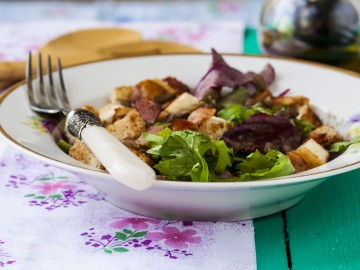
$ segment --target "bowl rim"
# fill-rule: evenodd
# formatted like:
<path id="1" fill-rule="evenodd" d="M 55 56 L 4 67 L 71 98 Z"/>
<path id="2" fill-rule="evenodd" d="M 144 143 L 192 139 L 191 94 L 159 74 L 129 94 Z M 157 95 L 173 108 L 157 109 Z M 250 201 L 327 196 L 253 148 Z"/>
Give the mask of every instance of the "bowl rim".
<path id="1" fill-rule="evenodd" d="M 360 160 L 340 167 L 320 172 L 316 172 L 305 175 L 300 175 L 294 174 L 282 177 L 275 178 L 237 182 L 194 182 L 167 180 L 159 180 L 152 186 L 161 189 L 178 189 L 180 188 L 190 190 L 213 190 L 259 188 L 274 188 L 279 186 L 296 185 L 305 182 L 313 182 L 360 168 Z M 85 168 L 62 162 L 50 157 L 41 154 L 17 142 L 5 131 L 0 122 L 0 135 L 11 145 L 18 149 L 19 151 L 24 152 L 37 159 L 50 164 L 56 167 L 62 168 L 72 172 L 83 174 L 89 174 L 94 177 L 106 178 L 115 181 L 107 172 L 89 168 Z M 285 61 L 313 66 L 334 71 L 360 79 L 360 73 L 329 65 L 306 60 L 280 56 L 256 55 L 243 54 L 239 53 L 222 53 L 223 56 L 229 56 L 255 58 L 270 59 Z M 170 53 L 155 55 L 140 55 L 109 59 L 89 61 L 85 63 L 70 65 L 63 68 L 65 69 L 101 62 L 114 61 L 145 57 L 159 57 L 189 55 L 211 55 L 211 53 Z M 0 96 L 0 107 L 8 95 L 26 83 L 25 79 L 6 89 Z"/>

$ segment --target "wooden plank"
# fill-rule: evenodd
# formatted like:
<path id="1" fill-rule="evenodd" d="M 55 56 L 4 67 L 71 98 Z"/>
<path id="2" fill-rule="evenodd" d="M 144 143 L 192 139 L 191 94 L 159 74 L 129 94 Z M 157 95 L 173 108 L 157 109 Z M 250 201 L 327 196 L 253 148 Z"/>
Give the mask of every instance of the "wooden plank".
<path id="1" fill-rule="evenodd" d="M 308 195 L 303 201 L 286 211 L 286 218 L 288 226 L 289 240 L 293 269 L 360 269 L 360 190 L 360 169 L 353 172 L 331 178 L 312 191 Z"/>
<path id="2" fill-rule="evenodd" d="M 255 54 L 257 55 L 261 53 L 261 50 L 259 46 L 258 40 L 258 36 L 256 28 L 253 28 L 249 27 L 245 29 L 244 38 L 243 49 L 244 53 L 249 54 Z"/>
<path id="3" fill-rule="evenodd" d="M 271 269 L 284 270 L 288 270 L 288 264 L 287 259 L 285 242 L 283 221 L 281 213 L 270 215 L 270 216 L 254 219 L 253 222 L 255 230 L 255 240 L 257 263 L 258 270 L 266 270 Z"/>

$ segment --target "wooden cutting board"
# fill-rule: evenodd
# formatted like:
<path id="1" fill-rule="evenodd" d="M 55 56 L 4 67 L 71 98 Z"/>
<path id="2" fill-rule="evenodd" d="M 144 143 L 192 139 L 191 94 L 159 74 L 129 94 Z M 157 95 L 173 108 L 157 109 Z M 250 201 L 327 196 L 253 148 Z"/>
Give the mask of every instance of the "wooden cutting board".
<path id="1" fill-rule="evenodd" d="M 114 28 L 96 28 L 82 30 L 63 35 L 45 44 L 40 50 L 43 56 L 50 55 L 53 57 L 61 57 L 63 66 L 65 67 L 88 62 L 139 55 L 161 54 L 168 53 L 184 53 L 199 52 L 199 51 L 187 45 L 170 42 L 160 41 L 143 41 L 140 34 L 136 31 L 128 29 Z M 25 61 L 17 62 L 0 62 L 0 88 L 23 79 L 25 76 Z"/>
<path id="2" fill-rule="evenodd" d="M 85 29 L 62 35 L 52 40 L 43 46 L 40 50 L 43 54 L 48 54 L 59 57 L 67 57 L 68 59 L 64 65 L 68 65 L 72 63 L 76 63 L 80 59 L 80 55 L 88 52 L 92 52 L 102 47 L 114 46 L 118 44 L 123 44 L 137 42 L 141 41 L 141 36 L 139 32 L 130 29 L 114 28 L 93 28 L 91 29 Z M 25 75 L 25 61 L 17 61 L 15 62 L 0 62 L 0 89 L 1 87 L 23 79 Z M 93 54 L 90 58 L 94 57 Z"/>

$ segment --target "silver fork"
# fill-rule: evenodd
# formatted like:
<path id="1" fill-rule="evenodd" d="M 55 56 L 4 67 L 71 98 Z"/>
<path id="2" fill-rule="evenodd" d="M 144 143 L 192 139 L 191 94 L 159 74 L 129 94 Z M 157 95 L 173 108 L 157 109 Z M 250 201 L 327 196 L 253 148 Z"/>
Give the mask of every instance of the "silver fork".
<path id="1" fill-rule="evenodd" d="M 82 109 L 78 109 L 72 110 L 67 95 L 62 71 L 61 60 L 57 59 L 57 68 L 59 81 L 58 85 L 55 85 L 53 76 L 51 58 L 49 55 L 47 58 L 47 80 L 44 79 L 41 54 L 38 55 L 37 72 L 37 80 L 33 82 L 32 61 L 32 56 L 30 51 L 29 53 L 26 70 L 26 75 L 28 99 L 32 110 L 37 113 L 48 114 L 54 114 L 63 113 L 66 117 L 66 127 L 72 135 L 78 138 L 88 146 L 88 147 L 114 178 L 123 184 L 137 190 L 143 190 L 149 188 L 155 181 L 155 171 L 140 159 L 118 140 L 114 137 L 105 129 L 92 112 Z M 37 83 L 37 87 L 34 87 Z"/>

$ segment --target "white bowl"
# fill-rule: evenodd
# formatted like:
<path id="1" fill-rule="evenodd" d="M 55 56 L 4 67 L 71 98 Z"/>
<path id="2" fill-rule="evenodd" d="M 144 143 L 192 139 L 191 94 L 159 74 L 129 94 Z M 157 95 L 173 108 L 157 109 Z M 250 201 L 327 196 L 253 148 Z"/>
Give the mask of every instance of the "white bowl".
<path id="1" fill-rule="evenodd" d="M 111 203 L 128 211 L 147 216 L 164 219 L 229 221 L 249 219 L 271 214 L 285 209 L 299 202 L 309 191 L 330 177 L 359 168 L 360 164 L 360 151 L 357 151 L 358 145 L 353 145 L 340 157 L 324 165 L 302 173 L 276 179 L 229 183 L 203 183 L 164 181 L 159 181 L 150 189 L 143 191 L 135 191 L 119 183 L 108 174 L 92 169 L 68 156 L 58 148 L 51 135 L 29 124 L 35 115 L 29 108 L 24 84 L 19 84 L 8 91 L 1 97 L 0 115 L 1 133 L 5 140 L 22 151 L 48 163 L 76 174 L 89 184 L 106 193 L 106 199 Z M 308 97 L 323 121 L 337 128 L 347 139 L 360 134 L 360 113 L 358 108 L 360 95 L 360 75 L 317 64 L 286 59 L 237 55 L 223 55 L 229 65 L 244 71 L 260 71 L 266 63 L 271 63 L 277 72 L 277 81 L 270 87 L 275 95 L 290 87 L 292 95 L 303 95 Z M 71 103 L 74 108 L 88 103 L 99 107 L 104 104 L 112 89 L 120 85 L 131 85 L 148 78 L 173 76 L 193 87 L 207 70 L 211 61 L 211 56 L 207 54 L 186 54 L 137 57 L 85 64 L 65 69 L 64 73 Z"/>

